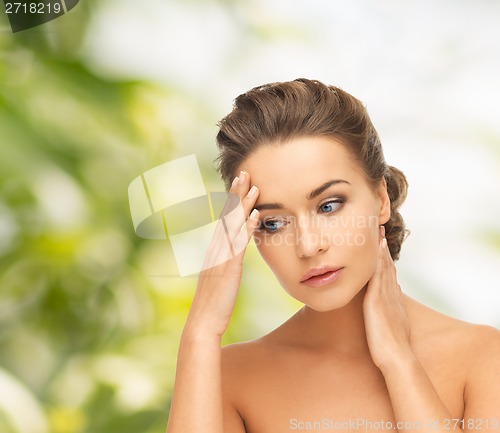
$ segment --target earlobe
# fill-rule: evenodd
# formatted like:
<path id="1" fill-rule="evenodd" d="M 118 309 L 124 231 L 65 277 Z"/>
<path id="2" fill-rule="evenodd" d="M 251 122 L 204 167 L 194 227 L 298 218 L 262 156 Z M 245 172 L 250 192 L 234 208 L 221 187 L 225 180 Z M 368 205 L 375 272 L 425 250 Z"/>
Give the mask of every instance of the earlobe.
<path id="1" fill-rule="evenodd" d="M 379 186 L 378 190 L 378 194 L 380 201 L 381 205 L 379 215 L 379 223 L 384 224 L 388 222 L 390 218 L 391 214 L 391 205 L 389 196 L 387 190 L 387 184 L 385 178 L 383 177 Z"/>

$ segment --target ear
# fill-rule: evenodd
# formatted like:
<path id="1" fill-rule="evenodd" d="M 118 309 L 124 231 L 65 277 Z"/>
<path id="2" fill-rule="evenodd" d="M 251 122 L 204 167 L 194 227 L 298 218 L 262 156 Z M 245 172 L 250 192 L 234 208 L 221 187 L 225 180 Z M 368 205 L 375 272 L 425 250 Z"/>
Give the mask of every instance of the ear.
<path id="1" fill-rule="evenodd" d="M 391 205 L 389 197 L 387 190 L 387 185 L 384 176 L 381 180 L 376 192 L 378 198 L 380 203 L 379 220 L 379 224 L 385 224 L 390 219 L 391 213 Z"/>

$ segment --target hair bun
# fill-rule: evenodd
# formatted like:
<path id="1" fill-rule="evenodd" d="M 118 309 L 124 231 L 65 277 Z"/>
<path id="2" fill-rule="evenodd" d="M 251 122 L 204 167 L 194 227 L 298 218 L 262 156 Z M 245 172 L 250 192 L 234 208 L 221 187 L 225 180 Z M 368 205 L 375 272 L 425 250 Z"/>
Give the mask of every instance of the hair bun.
<path id="1" fill-rule="evenodd" d="M 407 230 L 403 219 L 399 211 L 400 206 L 402 205 L 406 198 L 408 190 L 408 182 L 403 172 L 392 166 L 387 166 L 387 171 L 385 177 L 389 197 L 391 205 L 391 215 L 389 220 L 384 224 L 387 242 L 393 260 L 398 260 L 402 243 L 409 234 L 409 230 Z"/>

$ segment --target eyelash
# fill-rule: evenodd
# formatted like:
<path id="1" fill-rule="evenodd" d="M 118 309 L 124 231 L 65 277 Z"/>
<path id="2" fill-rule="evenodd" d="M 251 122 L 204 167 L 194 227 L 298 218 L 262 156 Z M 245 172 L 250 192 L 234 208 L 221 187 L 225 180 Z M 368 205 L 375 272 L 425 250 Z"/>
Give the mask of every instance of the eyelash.
<path id="1" fill-rule="evenodd" d="M 261 221 L 258 230 L 263 231 L 269 234 L 273 234 L 278 232 L 282 230 L 288 223 L 285 218 L 276 218 L 274 219 L 270 219 Z M 332 214 L 340 210 L 346 201 L 346 199 L 342 197 L 337 198 L 328 200 L 318 206 L 318 210 L 320 210 L 322 206 L 334 204 L 338 205 L 336 209 L 328 212 L 324 212 L 324 214 Z M 268 230 L 270 229 L 264 225 L 267 223 L 277 223 L 279 222 L 283 222 L 282 226 L 275 230 Z"/>

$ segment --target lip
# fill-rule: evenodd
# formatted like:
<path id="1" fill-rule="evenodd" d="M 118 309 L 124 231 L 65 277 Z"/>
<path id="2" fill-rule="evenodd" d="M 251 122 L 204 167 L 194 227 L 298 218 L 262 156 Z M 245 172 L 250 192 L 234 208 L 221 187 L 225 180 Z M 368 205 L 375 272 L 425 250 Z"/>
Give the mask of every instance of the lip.
<path id="1" fill-rule="evenodd" d="M 313 268 L 309 269 L 304 275 L 300 281 L 301 283 L 311 287 L 321 287 L 333 283 L 339 276 L 343 268 L 341 267 L 321 266 L 323 267 Z"/>

